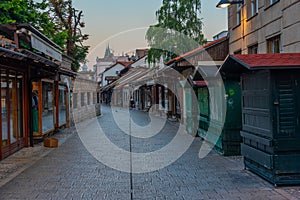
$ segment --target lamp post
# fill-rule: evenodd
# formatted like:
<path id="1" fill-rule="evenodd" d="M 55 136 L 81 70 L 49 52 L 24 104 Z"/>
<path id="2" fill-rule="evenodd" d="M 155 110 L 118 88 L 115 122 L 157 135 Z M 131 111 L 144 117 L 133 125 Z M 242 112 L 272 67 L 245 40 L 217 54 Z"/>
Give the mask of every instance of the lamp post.
<path id="1" fill-rule="evenodd" d="M 224 8 L 232 5 L 233 4 L 243 4 L 244 2 L 244 0 L 220 0 L 220 2 L 215 6 L 219 8 Z"/>

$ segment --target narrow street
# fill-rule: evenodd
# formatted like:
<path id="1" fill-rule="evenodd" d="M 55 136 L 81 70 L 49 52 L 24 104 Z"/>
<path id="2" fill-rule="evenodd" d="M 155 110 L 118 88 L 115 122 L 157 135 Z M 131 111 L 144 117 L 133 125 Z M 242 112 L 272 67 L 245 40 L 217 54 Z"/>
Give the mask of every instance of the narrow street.
<path id="1" fill-rule="evenodd" d="M 200 160 L 198 155 L 201 144 L 200 138 L 196 138 L 188 150 L 180 158 L 170 165 L 159 170 L 147 173 L 132 174 L 115 170 L 103 164 L 95 159 L 86 149 L 83 145 L 78 134 L 74 134 L 63 144 L 38 161 L 33 165 L 4 186 L 0 188 L 0 196 L 2 200 L 7 199 L 125 199 L 231 199 L 229 200 L 238 199 L 292 199 L 291 195 L 282 189 L 275 189 L 272 185 L 246 170 L 244 168 L 241 157 L 223 157 L 211 151 L 208 156 Z M 102 107 L 102 117 L 98 118 L 99 123 L 102 128 L 109 139 L 119 147 L 132 152 L 145 152 L 154 151 L 161 148 L 170 142 L 174 136 L 178 128 L 178 123 L 171 122 L 167 122 L 160 133 L 150 138 L 144 139 L 132 137 L 131 144 L 128 135 L 122 132 L 113 119 L 111 110 L 107 107 Z M 138 111 L 132 111 L 132 117 L 134 122 L 142 126 L 147 125 L 150 119 L 145 113 Z M 139 164 L 133 162 L 132 165 Z"/>

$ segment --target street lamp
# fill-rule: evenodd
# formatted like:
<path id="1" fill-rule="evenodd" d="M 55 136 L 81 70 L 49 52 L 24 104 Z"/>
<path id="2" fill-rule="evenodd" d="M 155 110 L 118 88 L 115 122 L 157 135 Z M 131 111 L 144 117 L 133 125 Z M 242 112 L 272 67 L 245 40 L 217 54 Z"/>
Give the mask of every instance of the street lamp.
<path id="1" fill-rule="evenodd" d="M 229 6 L 233 4 L 243 4 L 244 2 L 244 0 L 220 0 L 220 2 L 215 6 L 219 8 L 224 8 Z"/>

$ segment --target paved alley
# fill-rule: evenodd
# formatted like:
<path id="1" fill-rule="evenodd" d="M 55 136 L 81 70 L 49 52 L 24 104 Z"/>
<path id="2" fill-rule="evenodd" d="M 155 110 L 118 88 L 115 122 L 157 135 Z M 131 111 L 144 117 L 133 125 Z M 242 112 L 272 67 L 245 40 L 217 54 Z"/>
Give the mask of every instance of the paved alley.
<path id="1" fill-rule="evenodd" d="M 2 200 L 7 199 L 125 199 L 231 199 L 273 199 L 297 199 L 297 188 L 275 188 L 267 182 L 244 169 L 241 157 L 223 157 L 211 151 L 203 160 L 198 157 L 199 150 L 202 141 L 198 138 L 194 140 L 187 151 L 171 165 L 152 172 L 132 174 L 116 170 L 101 163 L 90 154 L 82 143 L 78 134 L 73 134 L 65 143 L 52 151 L 5 185 L 0 188 L 0 196 Z M 172 140 L 178 129 L 178 123 L 166 122 L 160 133 L 150 138 L 131 138 L 121 130 L 113 120 L 112 111 L 107 107 L 103 107 L 102 112 L 103 116 L 98 119 L 99 123 L 109 140 L 121 148 L 129 151 L 141 153 L 155 151 L 162 148 Z M 149 115 L 139 111 L 132 111 L 133 121 L 141 126 L 146 126 L 150 121 Z M 132 166 L 138 164 L 133 161 Z"/>

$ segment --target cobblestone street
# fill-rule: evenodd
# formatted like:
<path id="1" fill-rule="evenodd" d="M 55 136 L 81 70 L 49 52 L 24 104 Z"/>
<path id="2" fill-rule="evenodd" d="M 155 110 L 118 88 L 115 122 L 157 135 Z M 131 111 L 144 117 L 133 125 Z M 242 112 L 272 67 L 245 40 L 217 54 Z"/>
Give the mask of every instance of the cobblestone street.
<path id="1" fill-rule="evenodd" d="M 96 160 L 87 150 L 82 143 L 78 134 L 72 134 L 67 140 L 56 149 L 51 151 L 9 182 L 0 188 L 0 199 L 7 199 L 125 199 L 231 199 L 268 199 L 273 200 L 296 199 L 300 196 L 299 187 L 277 188 L 245 169 L 241 157 L 224 157 L 214 152 L 210 152 L 203 160 L 198 157 L 201 142 L 200 138 L 196 138 L 188 150 L 175 162 L 164 168 L 149 173 L 131 174 L 113 169 Z M 150 138 L 144 139 L 133 137 L 130 144 L 129 136 L 121 131 L 113 120 L 111 110 L 107 107 L 102 107 L 102 117 L 98 118 L 99 123 L 108 138 L 119 147 L 134 152 L 148 152 L 160 149 L 171 141 L 178 129 L 178 123 L 167 122 L 160 133 Z M 133 121 L 142 126 L 147 125 L 150 119 L 145 113 L 138 111 L 132 111 Z M 133 162 L 132 166 L 139 164 Z"/>

